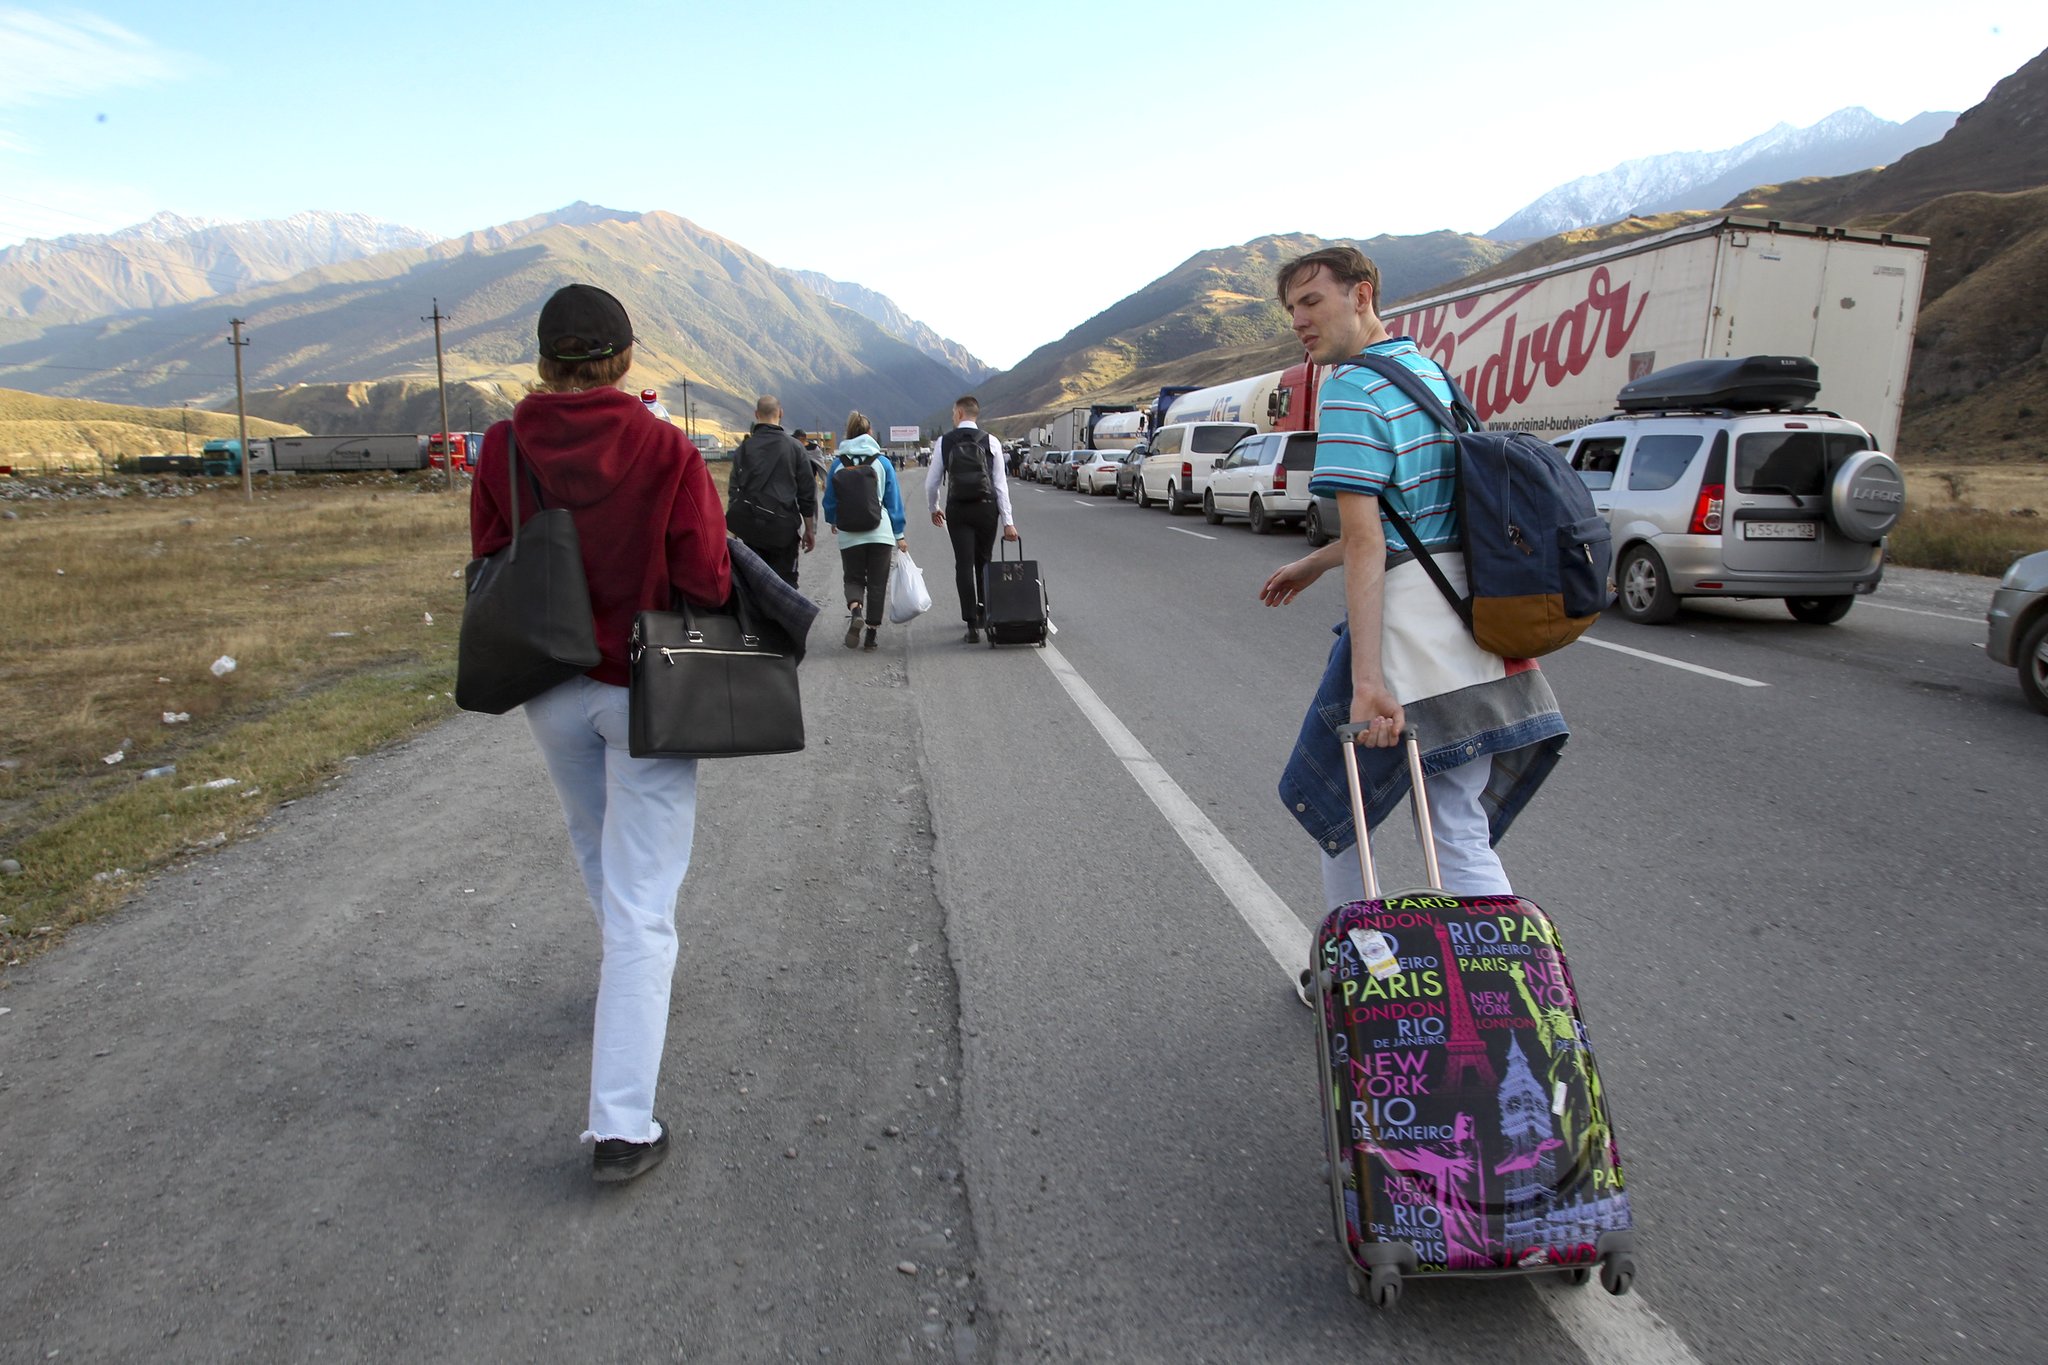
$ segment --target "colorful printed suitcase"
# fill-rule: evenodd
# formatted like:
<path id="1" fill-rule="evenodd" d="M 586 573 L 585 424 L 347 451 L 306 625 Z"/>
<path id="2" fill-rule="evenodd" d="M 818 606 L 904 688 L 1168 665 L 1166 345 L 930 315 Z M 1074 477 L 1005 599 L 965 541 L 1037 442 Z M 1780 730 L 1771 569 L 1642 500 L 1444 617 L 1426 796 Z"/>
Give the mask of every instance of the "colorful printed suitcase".
<path id="1" fill-rule="evenodd" d="M 1626 1293 L 1635 1275 L 1630 1211 L 1619 1154 L 1571 975 L 1554 924 L 1536 904 L 1516 896 L 1454 896 L 1443 893 L 1424 792 L 1421 752 L 1413 729 L 1405 735 L 1417 831 L 1431 884 L 1426 888 L 1381 897 L 1366 830 L 1355 745 L 1360 725 L 1341 728 L 1367 898 L 1331 911 L 1317 933 L 1304 985 L 1319 1017 L 1321 1080 L 1334 1219 L 1353 1292 L 1383 1309 L 1397 1303 L 1406 1277 L 1557 1273 L 1582 1286 L 1596 1270 L 1609 1293 Z"/>

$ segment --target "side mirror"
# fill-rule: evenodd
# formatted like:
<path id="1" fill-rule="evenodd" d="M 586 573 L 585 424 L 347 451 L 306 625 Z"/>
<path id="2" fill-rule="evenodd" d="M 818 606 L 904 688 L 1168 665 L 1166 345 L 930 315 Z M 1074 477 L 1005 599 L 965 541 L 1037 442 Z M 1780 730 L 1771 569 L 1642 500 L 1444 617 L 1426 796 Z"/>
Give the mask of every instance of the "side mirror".
<path id="1" fill-rule="evenodd" d="M 1219 457 L 1211 461 L 1211 466 L 1212 470 L 1221 468 L 1225 464 L 1227 457 Z"/>

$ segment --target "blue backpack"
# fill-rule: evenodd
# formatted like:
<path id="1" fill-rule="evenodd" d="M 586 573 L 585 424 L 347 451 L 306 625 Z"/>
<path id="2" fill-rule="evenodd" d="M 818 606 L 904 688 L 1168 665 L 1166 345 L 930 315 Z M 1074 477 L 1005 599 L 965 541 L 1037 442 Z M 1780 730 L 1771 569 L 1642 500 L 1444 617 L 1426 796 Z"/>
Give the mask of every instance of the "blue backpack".
<path id="1" fill-rule="evenodd" d="M 1470 594 L 1460 597 L 1399 510 L 1383 497 L 1380 506 L 1483 649 L 1508 658 L 1532 658 L 1561 649 L 1584 633 L 1614 599 L 1611 530 L 1596 510 L 1585 484 L 1550 443 L 1526 432 L 1484 430 L 1468 399 L 1446 375 L 1453 397 L 1448 409 L 1420 376 L 1393 358 L 1361 354 L 1351 361 L 1373 371 L 1443 424 L 1456 437 L 1457 505 Z"/>

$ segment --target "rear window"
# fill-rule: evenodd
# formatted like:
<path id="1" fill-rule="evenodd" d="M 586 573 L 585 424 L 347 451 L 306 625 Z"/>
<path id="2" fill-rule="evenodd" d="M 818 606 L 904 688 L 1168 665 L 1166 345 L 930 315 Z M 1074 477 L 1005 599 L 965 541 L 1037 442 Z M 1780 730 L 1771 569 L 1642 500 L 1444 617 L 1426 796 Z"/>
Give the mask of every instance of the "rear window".
<path id="1" fill-rule="evenodd" d="M 1658 434 L 1639 437 L 1630 463 L 1627 486 L 1630 490 L 1651 491 L 1669 489 L 1681 478 L 1704 442 L 1701 435 Z"/>
<path id="2" fill-rule="evenodd" d="M 1236 425 L 1205 425 L 1193 428 L 1191 452 L 1196 454 L 1219 455 L 1228 453 L 1239 440 L 1254 433 L 1253 428 Z"/>
<path id="3" fill-rule="evenodd" d="M 1859 433 L 1794 430 L 1743 434 L 1736 442 L 1735 485 L 1739 492 L 1817 497 L 1825 493 L 1834 470 L 1852 454 L 1869 448 L 1867 439 Z"/>
<path id="4" fill-rule="evenodd" d="M 1294 471 L 1307 471 L 1313 468 L 1315 461 L 1316 440 L 1312 432 L 1289 436 L 1282 461 L 1283 468 Z"/>

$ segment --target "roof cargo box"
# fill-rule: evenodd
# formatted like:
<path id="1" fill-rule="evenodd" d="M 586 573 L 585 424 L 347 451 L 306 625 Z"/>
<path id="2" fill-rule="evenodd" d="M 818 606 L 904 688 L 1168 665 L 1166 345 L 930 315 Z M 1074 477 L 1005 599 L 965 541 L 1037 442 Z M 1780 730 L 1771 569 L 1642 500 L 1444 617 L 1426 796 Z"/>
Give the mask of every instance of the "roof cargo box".
<path id="1" fill-rule="evenodd" d="M 1817 365 L 1810 357 L 1752 356 L 1706 359 L 1677 364 L 1626 384 L 1617 394 L 1621 410 L 1631 412 L 1709 408 L 1740 409 L 1792 408 L 1810 406 L 1820 391 Z"/>

